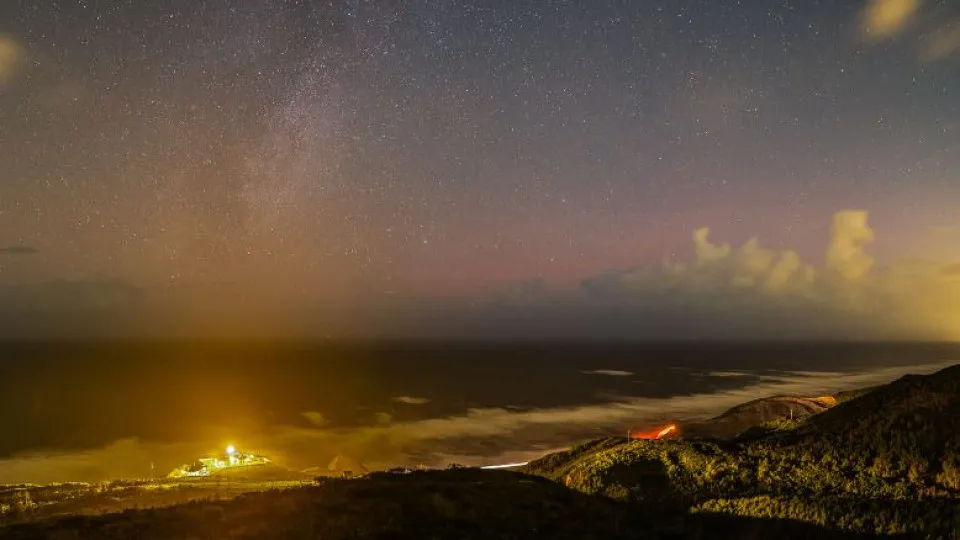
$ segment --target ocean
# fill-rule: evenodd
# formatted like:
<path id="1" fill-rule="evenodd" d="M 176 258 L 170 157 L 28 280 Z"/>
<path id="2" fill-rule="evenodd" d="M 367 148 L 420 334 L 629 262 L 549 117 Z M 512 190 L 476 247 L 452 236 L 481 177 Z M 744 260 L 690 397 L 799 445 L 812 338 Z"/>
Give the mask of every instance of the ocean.
<path id="1" fill-rule="evenodd" d="M 156 476 L 228 445 L 267 456 L 289 469 L 323 468 L 336 454 L 348 455 L 372 469 L 399 466 L 489 465 L 524 460 L 592 438 L 711 417 L 739 403 L 774 394 L 819 395 L 889 382 L 907 373 L 928 373 L 960 361 L 960 346 L 931 344 L 689 343 L 523 343 L 421 342 L 219 343 L 10 343 L 0 346 L 0 406 L 4 416 L 0 444 L 0 483 L 86 481 Z"/>

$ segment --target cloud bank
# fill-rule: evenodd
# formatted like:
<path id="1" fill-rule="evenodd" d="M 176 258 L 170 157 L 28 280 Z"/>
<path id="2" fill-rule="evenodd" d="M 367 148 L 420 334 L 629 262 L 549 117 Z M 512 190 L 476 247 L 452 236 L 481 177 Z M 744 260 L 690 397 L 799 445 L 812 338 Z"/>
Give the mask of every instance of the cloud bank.
<path id="1" fill-rule="evenodd" d="M 738 330 L 758 338 L 766 333 L 789 337 L 960 339 L 960 274 L 957 261 L 904 260 L 881 266 L 867 250 L 876 237 L 865 211 L 848 210 L 836 213 L 821 268 L 806 262 L 794 251 L 765 249 L 755 237 L 736 248 L 727 243 L 713 243 L 708 227 L 699 229 L 693 233 L 694 259 L 691 263 L 666 262 L 658 266 L 609 271 L 582 281 L 582 290 L 596 300 L 630 306 L 627 311 L 639 326 L 643 320 L 686 316 L 706 329 Z"/>
<path id="2" fill-rule="evenodd" d="M 606 271 L 585 278 L 574 289 L 552 289 L 541 278 L 493 291 L 483 298 L 359 297 L 346 309 L 330 309 L 313 297 L 265 296 L 232 284 L 176 285 L 148 288 L 121 281 L 61 281 L 0 287 L 0 330 L 2 336 L 159 337 L 365 338 L 572 339 L 635 339 L 648 340 L 701 339 L 728 340 L 787 339 L 960 341 L 960 260 L 921 260 L 879 261 L 869 252 L 876 236 L 866 211 L 848 210 L 836 213 L 822 256 L 816 262 L 804 260 L 796 250 L 767 248 L 756 236 L 737 246 L 714 239 L 706 226 L 692 233 L 691 259 Z"/>

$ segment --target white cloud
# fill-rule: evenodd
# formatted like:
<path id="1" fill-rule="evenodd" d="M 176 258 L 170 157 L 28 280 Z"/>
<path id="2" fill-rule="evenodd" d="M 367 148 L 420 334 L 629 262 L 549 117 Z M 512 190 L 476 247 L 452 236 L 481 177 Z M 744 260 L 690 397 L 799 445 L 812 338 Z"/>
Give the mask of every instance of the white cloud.
<path id="1" fill-rule="evenodd" d="M 426 398 L 410 396 L 399 396 L 392 399 L 396 402 L 411 405 L 422 405 L 426 404 L 430 402 L 430 400 Z"/>
<path id="2" fill-rule="evenodd" d="M 831 240 L 826 253 L 826 262 L 827 270 L 844 281 L 855 281 L 864 277 L 874 265 L 874 260 L 864 249 L 865 244 L 874 241 L 874 233 L 867 223 L 867 213 L 863 211 L 848 211 L 837 213 L 834 218 Z"/>
<path id="3" fill-rule="evenodd" d="M 706 265 L 727 258 L 731 252 L 731 246 L 728 244 L 712 244 L 709 239 L 710 229 L 705 227 L 696 230 L 693 236 L 697 261 L 700 265 Z"/>

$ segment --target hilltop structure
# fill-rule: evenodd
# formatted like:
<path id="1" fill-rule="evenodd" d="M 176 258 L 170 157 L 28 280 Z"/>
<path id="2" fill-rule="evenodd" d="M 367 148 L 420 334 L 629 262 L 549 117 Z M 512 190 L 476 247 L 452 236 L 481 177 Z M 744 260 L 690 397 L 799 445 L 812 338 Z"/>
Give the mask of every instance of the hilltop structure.
<path id="1" fill-rule="evenodd" d="M 211 457 L 201 458 L 191 464 L 182 466 L 168 473 L 168 478 L 201 477 L 212 476 L 222 471 L 243 468 L 264 466 L 270 464 L 271 460 L 265 457 L 237 451 L 233 446 L 228 446 L 224 455 L 217 457 Z"/>

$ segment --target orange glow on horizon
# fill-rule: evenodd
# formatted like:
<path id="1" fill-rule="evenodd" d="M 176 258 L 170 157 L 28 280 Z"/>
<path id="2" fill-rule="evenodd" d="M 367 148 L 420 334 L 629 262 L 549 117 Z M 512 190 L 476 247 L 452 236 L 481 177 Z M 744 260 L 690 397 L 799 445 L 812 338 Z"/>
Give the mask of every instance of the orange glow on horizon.
<path id="1" fill-rule="evenodd" d="M 678 432 L 678 428 L 676 424 L 671 424 L 651 431 L 630 433 L 630 438 L 633 439 L 656 440 L 662 439 L 671 434 L 674 434 Z"/>

